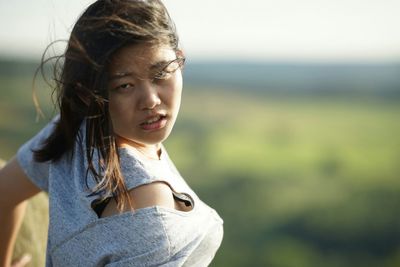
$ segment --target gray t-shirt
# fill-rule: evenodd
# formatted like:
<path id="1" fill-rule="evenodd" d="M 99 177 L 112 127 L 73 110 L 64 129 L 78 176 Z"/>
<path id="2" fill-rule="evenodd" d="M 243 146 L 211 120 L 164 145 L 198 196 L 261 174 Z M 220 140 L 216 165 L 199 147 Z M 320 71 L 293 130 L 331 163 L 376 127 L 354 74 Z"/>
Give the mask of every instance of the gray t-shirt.
<path id="1" fill-rule="evenodd" d="M 198 198 L 177 171 L 163 147 L 160 160 L 143 160 L 135 150 L 127 148 L 120 148 L 121 167 L 127 188 L 131 189 L 141 185 L 159 181 L 165 182 L 184 199 L 189 200 L 193 206 L 189 212 L 161 206 L 151 206 L 102 218 L 100 218 L 91 205 L 101 196 L 90 194 L 87 185 L 92 188 L 96 185 L 90 173 L 87 182 L 85 177 L 87 165 L 85 149 L 85 123 L 80 127 L 81 142 L 76 141 L 72 158 L 66 155 L 56 162 L 39 163 L 34 160 L 32 150 L 40 147 L 42 142 L 51 132 L 58 117 L 18 150 L 17 158 L 22 168 L 30 179 L 40 188 L 49 194 L 49 223 L 46 260 L 46 266 L 58 266 L 62 267 L 75 266 L 119 266 L 123 267 L 138 266 L 208 266 L 220 245 L 223 237 L 223 221 L 217 213 Z"/>

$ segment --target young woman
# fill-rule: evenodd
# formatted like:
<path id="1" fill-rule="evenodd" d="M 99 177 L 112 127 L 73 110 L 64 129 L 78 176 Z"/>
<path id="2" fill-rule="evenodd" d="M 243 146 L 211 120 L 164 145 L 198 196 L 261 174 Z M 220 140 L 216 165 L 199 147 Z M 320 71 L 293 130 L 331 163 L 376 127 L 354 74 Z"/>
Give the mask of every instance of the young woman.
<path id="1" fill-rule="evenodd" d="M 17 155 L 0 171 L 0 264 L 9 267 L 16 234 L 23 216 L 25 200 L 43 190 L 49 193 L 50 209 L 50 221 L 48 235 L 46 266 L 208 266 L 221 243 L 223 233 L 222 220 L 214 210 L 201 201 L 186 183 L 175 168 L 162 144 L 169 135 L 176 120 L 180 104 L 182 87 L 182 74 L 185 58 L 179 46 L 176 30 L 163 4 L 158 0 L 99 0 L 92 4 L 78 20 L 72 31 L 62 62 L 61 70 L 56 78 L 59 109 L 60 113 L 40 132 L 18 150 Z"/>

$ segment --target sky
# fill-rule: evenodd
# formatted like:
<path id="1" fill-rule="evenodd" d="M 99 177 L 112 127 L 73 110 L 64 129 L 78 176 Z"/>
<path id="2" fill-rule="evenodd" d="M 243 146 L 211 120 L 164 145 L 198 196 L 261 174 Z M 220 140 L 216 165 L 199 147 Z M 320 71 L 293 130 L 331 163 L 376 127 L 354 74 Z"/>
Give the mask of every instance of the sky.
<path id="1" fill-rule="evenodd" d="M 325 61 L 380 62 L 400 62 L 400 15 L 400 0 L 392 0 L 253 0 L 165 0 L 164 2 L 177 26 L 183 48 L 187 56 L 199 60 L 292 61 Z M 74 23 L 83 10 L 94 0 L 15 0 L 11 1 L 0 0 L 0 56 L 38 59 L 49 42 L 60 39 L 67 39 Z M 60 49 L 64 48 L 60 43 Z"/>

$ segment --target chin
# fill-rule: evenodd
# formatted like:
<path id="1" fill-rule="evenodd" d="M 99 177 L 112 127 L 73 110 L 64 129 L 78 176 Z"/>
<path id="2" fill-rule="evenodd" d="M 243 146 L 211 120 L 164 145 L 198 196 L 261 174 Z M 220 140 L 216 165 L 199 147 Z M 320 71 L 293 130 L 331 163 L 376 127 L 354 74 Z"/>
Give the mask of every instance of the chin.
<path id="1" fill-rule="evenodd" d="M 150 134 L 146 136 L 144 136 L 140 142 L 147 145 L 153 145 L 158 144 L 164 141 L 169 137 L 170 133 L 170 131 L 166 132 L 165 132 L 157 134 Z"/>

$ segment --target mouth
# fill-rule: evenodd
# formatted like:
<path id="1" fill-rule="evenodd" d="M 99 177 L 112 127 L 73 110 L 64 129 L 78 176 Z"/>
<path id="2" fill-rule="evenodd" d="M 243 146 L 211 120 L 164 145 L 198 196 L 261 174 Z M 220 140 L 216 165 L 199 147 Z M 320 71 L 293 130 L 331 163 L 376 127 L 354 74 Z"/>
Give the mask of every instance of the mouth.
<path id="1" fill-rule="evenodd" d="M 151 117 L 146 120 L 140 124 L 140 127 L 145 130 L 155 130 L 163 128 L 166 124 L 167 120 L 167 116 L 166 115 L 158 114 L 158 115 Z"/>
<path id="2" fill-rule="evenodd" d="M 161 120 L 167 117 L 166 116 L 166 115 L 159 114 L 155 116 L 153 116 L 151 117 L 147 119 L 147 120 L 140 124 L 141 125 L 149 125 L 156 122 Z"/>

